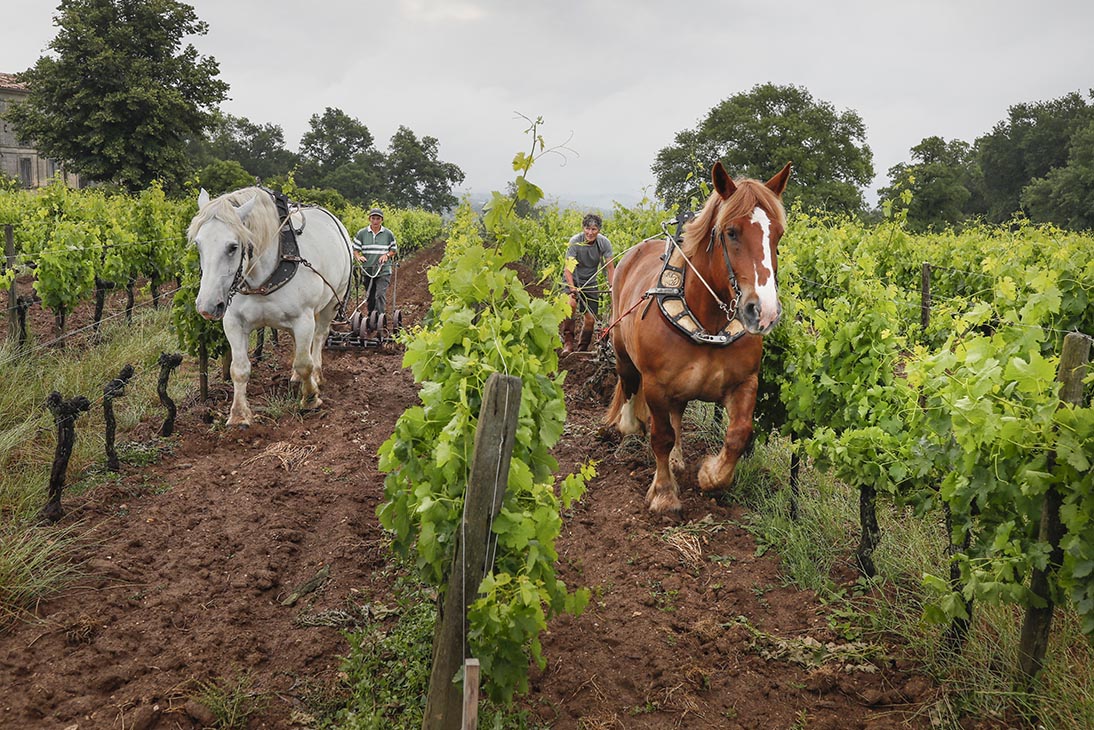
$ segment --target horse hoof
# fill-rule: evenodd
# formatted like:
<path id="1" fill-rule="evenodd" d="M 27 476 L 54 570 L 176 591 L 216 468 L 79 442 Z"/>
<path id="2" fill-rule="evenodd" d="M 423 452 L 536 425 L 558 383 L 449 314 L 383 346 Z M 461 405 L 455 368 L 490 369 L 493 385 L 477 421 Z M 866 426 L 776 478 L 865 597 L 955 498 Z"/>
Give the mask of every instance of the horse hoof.
<path id="1" fill-rule="evenodd" d="M 684 520 L 683 505 L 677 502 L 676 506 L 670 506 L 659 509 L 655 509 L 652 504 L 650 508 L 650 514 L 665 522 L 676 524 L 682 523 Z"/>
<path id="2" fill-rule="evenodd" d="M 675 516 L 681 519 L 683 512 L 682 505 L 678 497 L 674 494 L 654 494 L 652 486 L 650 492 L 647 496 L 648 508 L 650 512 L 656 515 Z"/>
<path id="3" fill-rule="evenodd" d="M 719 474 L 716 468 L 712 465 L 710 460 L 704 463 L 697 476 L 698 484 L 702 493 L 717 492 L 728 490 L 732 485 L 735 478 L 735 469 L 729 469 L 728 479 L 724 474 Z"/>

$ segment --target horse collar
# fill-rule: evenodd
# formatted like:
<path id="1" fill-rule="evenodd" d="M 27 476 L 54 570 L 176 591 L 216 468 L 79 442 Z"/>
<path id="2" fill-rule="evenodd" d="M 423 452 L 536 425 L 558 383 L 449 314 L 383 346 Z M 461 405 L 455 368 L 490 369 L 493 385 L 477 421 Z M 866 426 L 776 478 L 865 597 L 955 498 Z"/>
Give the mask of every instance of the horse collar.
<path id="1" fill-rule="evenodd" d="M 662 258 L 664 262 L 657 281 L 658 285 L 647 292 L 647 296 L 654 296 L 662 313 L 670 323 L 696 343 L 728 346 L 745 334 L 746 329 L 736 316 L 737 304 L 740 294 L 739 285 L 729 258 L 723 233 L 718 232 L 734 294 L 732 301 L 727 305 L 719 301 L 719 305 L 727 315 L 727 324 L 717 333 L 708 333 L 690 309 L 684 294 L 688 263 L 683 253 L 670 236 L 666 236 L 666 248 Z M 708 251 L 712 249 L 717 231 L 712 228 Z"/>
<path id="2" fill-rule="evenodd" d="M 230 294 L 236 291 L 245 295 L 267 295 L 279 289 L 291 280 L 296 273 L 299 265 L 302 261 L 296 236 L 303 231 L 303 222 L 299 230 L 295 229 L 291 221 L 291 213 L 289 209 L 289 200 L 283 193 L 263 188 L 273 198 L 281 224 L 279 239 L 279 263 L 269 277 L 261 285 L 254 287 L 247 286 L 242 273 L 244 256 L 241 256 L 240 266 Z M 250 245 L 248 254 L 253 257 L 253 245 Z"/>

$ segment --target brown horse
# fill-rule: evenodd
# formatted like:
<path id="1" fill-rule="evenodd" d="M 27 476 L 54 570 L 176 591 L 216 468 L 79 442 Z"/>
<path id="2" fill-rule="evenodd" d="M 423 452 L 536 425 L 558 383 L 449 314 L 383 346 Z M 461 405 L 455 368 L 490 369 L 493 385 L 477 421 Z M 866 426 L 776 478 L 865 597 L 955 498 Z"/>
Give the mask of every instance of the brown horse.
<path id="1" fill-rule="evenodd" d="M 651 513 L 682 512 L 675 472 L 684 470 L 680 422 L 687 403 L 693 399 L 724 404 L 730 419 L 720 454 L 706 458 L 697 477 L 703 492 L 726 489 L 733 481 L 736 464 L 751 435 L 763 338 L 775 325 L 781 314 L 776 283 L 776 251 L 787 221 L 781 199 L 790 174 L 790 163 L 766 183 L 747 179 L 733 182 L 719 162 L 712 169 L 714 191 L 701 212 L 685 228 L 682 245 L 651 238 L 638 244 L 624 255 L 615 272 L 612 298 L 613 324 L 611 335 L 619 377 L 612 403 L 603 421 L 625 434 L 638 433 L 649 424 L 651 447 L 656 459 L 656 472 L 645 497 Z"/>

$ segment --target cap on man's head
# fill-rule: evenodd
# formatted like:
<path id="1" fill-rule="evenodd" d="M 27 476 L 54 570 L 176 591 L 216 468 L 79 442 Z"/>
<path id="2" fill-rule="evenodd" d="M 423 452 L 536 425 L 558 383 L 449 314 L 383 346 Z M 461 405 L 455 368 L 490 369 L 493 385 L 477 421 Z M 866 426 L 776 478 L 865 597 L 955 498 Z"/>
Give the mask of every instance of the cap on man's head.
<path id="1" fill-rule="evenodd" d="M 369 211 L 369 217 L 376 216 L 383 218 L 383 212 L 378 208 L 374 208 Z"/>

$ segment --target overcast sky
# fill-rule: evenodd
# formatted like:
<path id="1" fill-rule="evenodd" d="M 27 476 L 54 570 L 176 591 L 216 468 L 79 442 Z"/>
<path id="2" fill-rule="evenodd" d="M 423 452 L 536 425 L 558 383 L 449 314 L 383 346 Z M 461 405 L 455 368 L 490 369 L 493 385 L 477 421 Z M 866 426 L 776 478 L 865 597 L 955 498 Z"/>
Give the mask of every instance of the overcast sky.
<path id="1" fill-rule="evenodd" d="M 209 34 L 192 39 L 200 54 L 213 56 L 231 89 L 224 110 L 257 123 L 277 123 L 284 131 L 287 145 L 295 151 L 311 115 L 333 106 L 366 124 L 382 151 L 400 124 L 439 140 L 439 158 L 459 165 L 467 176 L 461 191 L 503 190 L 512 176 L 512 155 L 530 147 L 522 115 L 545 119 L 541 131 L 548 145 L 567 145 L 566 157 L 547 156 L 529 176 L 552 198 L 592 205 L 633 204 L 653 190 L 652 161 L 679 131 L 694 127 L 718 102 L 765 82 L 803 86 L 818 100 L 858 113 L 864 121 L 877 175 L 867 198 L 872 204 L 892 165 L 909 159 L 909 149 L 931 134 L 971 142 L 1005 118 L 1011 104 L 1048 100 L 1094 87 L 1094 4 L 1088 0 L 833 0 L 655 2 L 651 0 L 313 0 L 193 0 L 197 15 L 209 24 Z M 0 71 L 16 73 L 33 65 L 55 35 L 55 0 L 5 0 L 0 37 Z"/>

